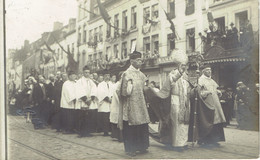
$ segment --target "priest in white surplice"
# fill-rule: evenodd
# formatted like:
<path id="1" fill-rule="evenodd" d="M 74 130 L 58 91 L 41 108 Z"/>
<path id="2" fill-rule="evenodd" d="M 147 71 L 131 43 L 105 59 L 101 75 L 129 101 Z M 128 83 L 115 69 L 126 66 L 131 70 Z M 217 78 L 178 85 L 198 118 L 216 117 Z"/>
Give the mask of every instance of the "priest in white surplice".
<path id="1" fill-rule="evenodd" d="M 118 124 L 119 108 L 122 103 L 117 94 L 116 90 L 120 84 L 120 81 L 116 82 L 116 77 L 114 76 L 112 76 L 110 85 L 111 84 L 113 89 L 112 90 L 113 95 L 112 98 L 110 110 L 110 116 L 111 132 L 111 137 L 117 139 L 120 143 L 123 139 L 122 134 L 122 131 L 118 128 Z M 118 76 L 118 77 L 122 77 L 121 76 L 123 72 L 120 72 Z"/>
<path id="2" fill-rule="evenodd" d="M 108 136 L 109 135 L 108 133 L 110 129 L 110 123 L 109 119 L 110 109 L 112 94 L 113 94 L 112 91 L 111 84 L 109 80 L 110 79 L 110 75 L 109 74 L 105 74 L 104 77 L 104 81 L 103 81 L 100 83 L 99 83 L 97 91 L 97 97 L 99 102 L 98 111 L 98 128 L 102 131 L 104 132 L 104 136 Z"/>
<path id="3" fill-rule="evenodd" d="M 61 104 L 62 120 L 62 128 L 64 129 L 65 133 L 72 133 L 73 131 L 73 123 L 74 119 L 73 112 L 75 110 L 76 104 L 75 106 L 76 100 L 76 75 L 74 71 L 69 71 L 68 74 L 68 78 L 70 78 L 66 81 L 64 83 L 62 87 L 61 99 L 60 106 Z"/>
<path id="4" fill-rule="evenodd" d="M 97 89 L 96 85 L 90 78 L 90 70 L 86 65 L 83 69 L 83 75 L 77 82 L 77 107 L 80 111 L 77 116 L 79 117 L 79 122 L 78 120 L 79 125 L 80 137 L 91 136 L 89 133 L 91 133 L 96 132 L 97 122 L 97 113 L 98 105 L 97 107 L 96 89 Z"/>

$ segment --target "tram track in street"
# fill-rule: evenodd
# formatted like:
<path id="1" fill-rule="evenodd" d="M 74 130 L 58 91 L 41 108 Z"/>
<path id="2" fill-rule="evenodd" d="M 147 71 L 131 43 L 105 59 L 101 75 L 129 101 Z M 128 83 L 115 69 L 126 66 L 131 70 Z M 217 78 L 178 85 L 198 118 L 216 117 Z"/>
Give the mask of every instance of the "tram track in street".
<path id="1" fill-rule="evenodd" d="M 44 152 L 38 150 L 22 143 L 18 141 L 11 138 L 8 138 L 8 139 L 24 148 L 25 148 L 35 153 L 51 160 L 59 160 L 59 159 L 51 155 Z"/>
<path id="2" fill-rule="evenodd" d="M 120 148 L 116 149 L 111 148 L 110 144 L 106 142 L 104 143 L 106 147 L 103 147 L 103 143 L 96 144 L 95 141 L 100 139 L 105 141 L 110 140 L 95 133 L 94 137 L 86 138 L 76 138 L 76 135 L 70 135 L 58 134 L 48 128 L 45 130 L 36 130 L 31 127 L 31 124 L 27 123 L 26 124 L 18 118 L 14 116 L 14 121 L 9 124 L 9 132 L 14 131 L 18 133 L 27 134 L 32 136 L 31 140 L 34 141 L 33 137 L 37 137 L 38 134 L 41 139 L 46 139 L 55 141 L 54 145 L 60 143 L 62 144 L 58 146 L 62 148 L 63 152 L 65 146 L 65 152 L 68 145 L 73 147 L 75 152 L 77 152 L 76 148 L 80 148 L 78 150 L 84 158 L 89 158 L 96 157 L 93 159 L 100 159 L 112 157 L 117 157 L 113 159 L 127 159 L 131 158 L 123 153 L 123 147 L 121 152 Z M 222 153 L 228 157 L 234 157 L 238 156 L 242 158 L 255 158 L 254 154 L 253 156 L 254 151 L 244 152 L 242 148 L 249 148 L 255 150 L 257 149 L 257 147 L 241 144 L 237 145 L 239 144 L 231 142 L 222 145 L 218 148 L 208 148 L 198 147 L 190 148 L 191 155 L 198 151 L 202 153 L 212 153 L 210 154 Z M 39 145 L 36 143 L 28 143 L 24 140 L 20 140 L 15 136 L 8 136 L 9 142 L 13 142 L 31 151 L 49 159 L 67 159 L 63 156 L 62 157 L 54 152 L 50 152 L 47 150 L 53 151 L 49 148 L 49 150 L 42 149 L 38 146 L 41 145 L 41 141 L 39 141 Z M 149 151 L 156 151 L 154 150 L 162 147 L 153 144 L 149 147 L 155 146 Z M 169 152 L 169 158 L 171 155 L 180 154 L 175 152 Z M 140 157 L 147 158 L 146 156 L 142 156 Z"/>
<path id="3" fill-rule="evenodd" d="M 99 148 L 98 148 L 84 144 L 79 143 L 71 141 L 70 140 L 58 137 L 55 135 L 51 135 L 40 132 L 35 131 L 37 130 L 30 129 L 15 125 L 12 124 L 9 126 L 19 128 L 19 129 L 23 129 L 27 131 L 33 132 L 41 135 L 48 136 L 46 137 L 57 139 L 61 141 L 76 145 L 87 148 L 98 151 L 99 152 L 104 152 L 109 154 L 118 156 L 124 158 L 129 158 L 129 157 L 123 154 L 120 154 L 109 151 Z M 23 147 L 31 148 L 32 150 L 33 151 L 41 153 L 42 152 L 29 146 L 23 144 L 23 143 L 19 142 L 16 140 L 9 138 L 11 140 L 15 142 L 20 144 L 21 146 L 22 144 L 25 146 Z M 42 153 L 43 155 L 46 154 L 46 156 L 49 155 L 43 152 Z"/>

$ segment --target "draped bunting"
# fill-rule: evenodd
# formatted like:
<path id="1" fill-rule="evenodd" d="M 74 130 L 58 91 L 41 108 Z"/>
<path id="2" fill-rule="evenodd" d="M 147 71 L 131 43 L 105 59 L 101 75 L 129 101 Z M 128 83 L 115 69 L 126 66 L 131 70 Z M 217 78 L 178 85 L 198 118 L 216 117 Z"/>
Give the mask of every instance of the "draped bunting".
<path id="1" fill-rule="evenodd" d="M 191 29 L 190 28 L 187 32 L 187 36 L 191 38 L 195 36 L 195 30 Z"/>
<path id="2" fill-rule="evenodd" d="M 151 27 L 151 23 L 145 25 L 143 25 L 142 32 L 144 34 L 146 34 L 150 32 Z"/>

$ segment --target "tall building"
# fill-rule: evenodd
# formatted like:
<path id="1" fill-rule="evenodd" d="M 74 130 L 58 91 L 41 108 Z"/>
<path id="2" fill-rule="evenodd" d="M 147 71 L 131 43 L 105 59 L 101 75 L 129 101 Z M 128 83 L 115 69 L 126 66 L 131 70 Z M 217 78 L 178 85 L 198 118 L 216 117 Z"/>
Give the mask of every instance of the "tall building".
<path id="1" fill-rule="evenodd" d="M 215 41 L 217 41 L 215 45 L 211 45 L 204 53 L 204 63 L 207 63 L 211 65 L 213 70 L 213 78 L 222 86 L 227 87 L 236 88 L 236 83 L 242 80 L 245 84 L 253 86 L 258 80 L 259 71 L 258 70 L 259 61 L 258 46 L 259 24 L 258 15 L 258 0 L 207 0 L 202 4 L 203 18 L 203 28 L 208 28 L 211 24 L 208 12 L 212 12 L 212 17 L 214 21 L 213 26 L 213 31 L 215 27 L 218 33 L 227 36 L 231 31 L 230 36 L 225 37 L 221 37 Z"/>
<path id="2" fill-rule="evenodd" d="M 133 46 L 136 45 L 136 50 L 142 52 L 145 62 L 142 71 L 149 76 L 150 80 L 161 81 L 165 78 L 167 74 L 171 69 L 171 63 L 170 52 L 179 49 L 184 50 L 191 54 L 202 49 L 199 47 L 200 41 L 198 34 L 202 29 L 203 25 L 202 21 L 203 19 L 201 0 L 194 1 L 194 0 L 185 1 L 181 0 L 169 0 L 165 1 L 151 0 L 113 0 L 100 1 L 110 17 L 106 18 L 110 25 L 106 23 L 101 15 L 103 11 L 99 11 L 99 6 L 96 0 L 78 0 L 78 9 L 77 28 L 80 62 L 81 69 L 85 65 L 92 66 L 95 71 L 102 73 L 102 69 L 108 69 L 112 72 L 115 73 L 125 69 L 124 64 Z M 176 37 L 174 37 L 169 21 L 167 19 L 166 12 L 174 24 Z M 107 67 L 104 67 L 105 63 Z"/>

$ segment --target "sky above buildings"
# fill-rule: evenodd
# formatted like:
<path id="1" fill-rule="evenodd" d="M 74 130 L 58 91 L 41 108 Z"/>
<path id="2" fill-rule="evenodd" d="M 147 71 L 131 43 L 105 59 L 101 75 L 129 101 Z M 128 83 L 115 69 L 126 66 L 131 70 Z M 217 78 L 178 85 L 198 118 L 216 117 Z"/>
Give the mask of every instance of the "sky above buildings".
<path id="1" fill-rule="evenodd" d="M 77 0 L 5 0 L 6 6 L 5 5 L 6 12 L 6 48 L 9 49 L 15 49 L 15 48 L 19 49 L 23 44 L 25 39 L 29 40 L 30 43 L 40 38 L 42 33 L 45 32 L 52 31 L 53 27 L 53 22 L 58 21 L 62 22 L 64 25 L 68 24 L 69 18 L 76 18 L 77 12 Z"/>

